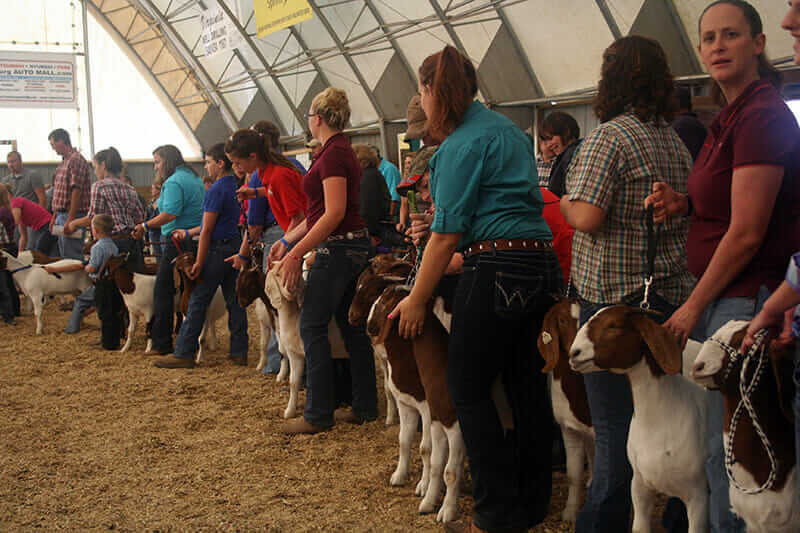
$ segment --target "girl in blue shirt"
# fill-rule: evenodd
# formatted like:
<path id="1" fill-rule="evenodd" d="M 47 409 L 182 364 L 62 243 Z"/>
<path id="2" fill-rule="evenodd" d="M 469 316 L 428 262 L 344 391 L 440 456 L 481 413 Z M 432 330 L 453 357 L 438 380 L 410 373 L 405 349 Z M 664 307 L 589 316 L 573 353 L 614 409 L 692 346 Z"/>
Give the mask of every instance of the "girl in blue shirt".
<path id="1" fill-rule="evenodd" d="M 227 308 L 230 333 L 230 351 L 229 358 L 239 365 L 247 366 L 248 339 L 246 311 L 239 305 L 235 288 L 238 271 L 225 261 L 228 256 L 236 254 L 241 242 L 238 226 L 240 215 L 240 205 L 236 197 L 237 181 L 232 169 L 232 165 L 225 153 L 223 143 L 217 143 L 205 153 L 205 168 L 213 183 L 206 193 L 202 206 L 203 215 L 201 225 L 175 235 L 180 240 L 186 241 L 196 234 L 200 236 L 196 259 L 189 274 L 190 278 L 198 282 L 191 294 L 186 317 L 179 331 L 173 356 L 162 357 L 154 361 L 154 366 L 162 368 L 193 368 L 195 356 L 199 347 L 198 339 L 205 321 L 206 312 L 217 290 L 221 285 Z"/>
<path id="2" fill-rule="evenodd" d="M 422 333 L 426 305 L 455 251 L 463 252 L 465 260 L 456 291 L 448 353 L 447 381 L 467 450 L 473 482 L 474 514 L 471 530 L 526 531 L 546 517 L 551 491 L 551 432 L 553 425 L 542 358 L 537 356 L 536 338 L 544 315 L 553 302 L 549 295 L 561 291 L 561 272 L 552 245 L 552 235 L 541 214 L 543 206 L 531 143 L 512 122 L 475 101 L 477 81 L 473 64 L 451 46 L 427 58 L 419 69 L 421 104 L 428 118 L 428 131 L 441 145 L 429 163 L 431 191 L 436 210 L 414 289 L 388 316 L 397 320 L 400 334 L 408 339 Z M 492 384 L 501 378 L 513 412 L 514 430 L 503 430 L 492 397 Z"/>

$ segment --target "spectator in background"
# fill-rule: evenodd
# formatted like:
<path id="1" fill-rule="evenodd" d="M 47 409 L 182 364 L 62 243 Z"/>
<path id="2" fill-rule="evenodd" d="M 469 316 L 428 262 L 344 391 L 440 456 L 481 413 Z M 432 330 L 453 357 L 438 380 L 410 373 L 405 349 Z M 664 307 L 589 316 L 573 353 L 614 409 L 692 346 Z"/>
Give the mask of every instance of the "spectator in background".
<path id="1" fill-rule="evenodd" d="M 313 138 L 305 144 L 307 148 L 311 149 L 310 156 L 311 166 L 317 158 L 322 148 L 322 144 L 316 139 Z"/>
<path id="2" fill-rule="evenodd" d="M 690 153 L 695 162 L 707 135 L 707 129 L 692 111 L 692 102 L 691 89 L 687 87 L 679 87 L 678 92 L 679 112 L 672 124 L 673 127 L 686 146 Z"/>
<path id="3" fill-rule="evenodd" d="M 540 132 L 537 145 L 536 144 L 537 152 L 536 165 L 539 182 L 539 186 L 547 188 L 549 186 L 550 176 L 553 166 L 556 154 L 548 147 L 546 145 L 545 139 L 543 139 Z"/>
<path id="4" fill-rule="evenodd" d="M 415 94 L 411 99 L 408 105 L 406 117 L 408 127 L 404 137 L 412 152 L 411 156 L 411 160 L 408 164 L 408 174 L 404 176 L 406 180 L 416 173 L 412 173 L 411 167 L 416 156 L 413 152 L 418 152 L 420 149 L 420 141 L 423 141 L 425 145 L 439 145 L 428 134 L 426 129 L 427 117 L 425 112 L 421 104 L 421 98 L 419 94 Z M 405 197 L 401 197 L 399 209 L 398 221 L 396 228 L 399 233 L 404 234 L 409 227 L 410 222 L 408 201 Z M 394 206 L 391 212 L 392 216 L 398 211 Z M 395 194 L 398 192 L 395 187 Z"/>
<path id="5" fill-rule="evenodd" d="M 388 218 L 391 197 L 386 185 L 386 181 L 378 170 L 378 156 L 376 151 L 370 146 L 366 144 L 356 144 L 352 146 L 362 170 L 362 175 L 360 187 L 360 217 L 366 223 L 373 245 L 377 245 L 384 240 L 384 228 L 381 223 Z"/>
<path id="6" fill-rule="evenodd" d="M 38 204 L 43 207 L 46 207 L 46 199 L 43 181 L 39 173 L 35 171 L 25 169 L 23 165 L 20 153 L 15 150 L 8 153 L 7 160 L 9 175 L 4 178 L 3 182 L 10 186 L 13 197 L 21 197 Z"/>
<path id="7" fill-rule="evenodd" d="M 390 215 L 394 216 L 400 205 L 401 198 L 396 188 L 402 180 L 399 169 L 392 163 L 386 159 L 382 158 L 380 151 L 376 146 L 371 146 L 376 153 L 379 160 L 378 170 L 385 180 L 388 189 L 391 197 Z"/>
<path id="8" fill-rule="evenodd" d="M 565 187 L 567 170 L 577 149 L 581 143 L 579 126 L 574 118 L 566 112 L 556 111 L 549 114 L 542 123 L 540 137 L 544 149 L 556 155 L 553 161 L 549 178 L 548 190 L 560 198 L 566 192 Z"/>
<path id="9" fill-rule="evenodd" d="M 86 216 L 90 206 L 90 168 L 88 162 L 77 150 L 72 147 L 69 134 L 66 130 L 59 128 L 49 134 L 48 139 L 53 150 L 62 157 L 62 161 L 57 168 L 53 181 L 53 191 L 52 206 L 54 217 L 51 223 L 51 233 L 54 225 L 64 226 L 64 234 L 58 236 L 59 246 L 59 255 L 64 258 L 70 258 L 83 260 L 83 230 L 72 232 L 67 230 L 68 223 Z"/>
<path id="10" fill-rule="evenodd" d="M 263 135 L 269 143 L 270 149 L 276 153 L 281 154 L 280 145 L 280 129 L 273 123 L 266 120 L 261 120 L 252 125 L 250 129 L 251 129 Z M 294 157 L 290 155 L 285 157 L 297 168 L 302 177 L 306 172 L 305 167 Z"/>
<path id="11" fill-rule="evenodd" d="M 403 162 L 403 178 L 406 179 L 410 176 L 409 172 L 414 158 L 414 152 L 409 152 L 404 155 Z"/>

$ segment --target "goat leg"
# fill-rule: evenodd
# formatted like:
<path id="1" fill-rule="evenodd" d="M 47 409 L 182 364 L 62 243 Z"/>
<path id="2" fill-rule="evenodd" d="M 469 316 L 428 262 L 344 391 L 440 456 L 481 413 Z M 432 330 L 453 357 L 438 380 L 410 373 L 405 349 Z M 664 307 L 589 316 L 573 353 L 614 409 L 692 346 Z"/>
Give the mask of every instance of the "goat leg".
<path id="1" fill-rule="evenodd" d="M 429 489 L 430 479 L 432 445 L 431 430 L 431 418 L 430 409 L 426 400 L 419 404 L 419 409 L 422 421 L 422 437 L 420 443 L 420 451 L 423 467 L 421 478 L 416 487 L 414 494 L 423 498 Z"/>
<path id="2" fill-rule="evenodd" d="M 399 455 L 397 467 L 390 478 L 390 485 L 395 486 L 400 486 L 405 484 L 408 475 L 411 444 L 416 431 L 419 420 L 419 413 L 415 408 L 402 402 L 398 402 L 399 422 L 400 427 L 398 436 L 399 446 Z"/>
<path id="3" fill-rule="evenodd" d="M 561 426 L 561 430 L 565 449 L 567 462 L 566 467 L 569 484 L 568 493 L 568 497 L 561 515 L 562 520 L 570 523 L 574 523 L 577 517 L 578 512 L 583 504 L 585 455 L 584 441 L 583 436 L 573 429 L 565 426 Z"/>
<path id="4" fill-rule="evenodd" d="M 428 486 L 423 499 L 419 506 L 419 511 L 421 514 L 430 513 L 435 510 L 443 485 L 443 474 L 448 451 L 447 438 L 441 423 L 437 421 L 433 421 L 430 428 L 431 442 L 431 454 L 429 472 L 429 479 Z"/>
<path id="5" fill-rule="evenodd" d="M 137 313 L 129 313 L 129 321 L 126 342 L 120 350 L 120 354 L 126 352 L 130 349 L 132 343 L 133 337 L 137 322 Z"/>
<path id="6" fill-rule="evenodd" d="M 634 517 L 632 529 L 632 533 L 651 533 L 651 526 L 650 522 L 655 503 L 655 494 L 646 484 L 639 473 L 634 469 L 631 485 L 631 492 Z"/>
<path id="7" fill-rule="evenodd" d="M 447 488 L 442 505 L 437 516 L 437 522 L 449 522 L 456 519 L 458 512 L 458 499 L 461 488 L 460 486 L 464 469 L 464 462 L 466 451 L 459 423 L 455 422 L 452 427 L 444 428 L 447 438 L 449 451 L 447 463 L 444 470 L 444 480 Z"/>

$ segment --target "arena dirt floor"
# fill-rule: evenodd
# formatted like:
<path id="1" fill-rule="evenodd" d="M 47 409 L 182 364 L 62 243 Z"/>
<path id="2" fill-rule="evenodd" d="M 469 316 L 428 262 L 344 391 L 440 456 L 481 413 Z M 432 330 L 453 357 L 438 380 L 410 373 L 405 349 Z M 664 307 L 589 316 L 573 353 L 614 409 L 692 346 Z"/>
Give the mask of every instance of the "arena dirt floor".
<path id="1" fill-rule="evenodd" d="M 45 334 L 35 337 L 33 316 L 19 317 L 17 326 L 0 325 L 0 526 L 0 531 L 54 530 L 191 531 L 441 531 L 433 515 L 419 515 L 413 489 L 422 468 L 417 454 L 413 454 L 412 481 L 403 487 L 390 487 L 388 481 L 397 459 L 397 426 L 387 428 L 382 420 L 360 426 L 343 425 L 320 435 L 288 437 L 277 432 L 288 393 L 286 386 L 256 372 L 258 335 L 254 319 L 250 323 L 250 366 L 245 368 L 232 365 L 221 348 L 209 354 L 204 365 L 193 370 L 162 370 L 152 367 L 152 357 L 144 355 L 144 327 L 138 329 L 131 353 L 104 352 L 99 346 L 99 324 L 95 314 L 87 318 L 79 335 L 62 334 L 68 315 L 51 302 L 45 309 Z M 534 532 L 570 532 L 569 526 L 558 519 L 566 497 L 566 481 L 563 473 L 555 473 L 550 517 Z M 460 499 L 461 518 L 470 516 L 472 499 L 465 493 Z M 228 345 L 220 323 L 222 346 Z"/>

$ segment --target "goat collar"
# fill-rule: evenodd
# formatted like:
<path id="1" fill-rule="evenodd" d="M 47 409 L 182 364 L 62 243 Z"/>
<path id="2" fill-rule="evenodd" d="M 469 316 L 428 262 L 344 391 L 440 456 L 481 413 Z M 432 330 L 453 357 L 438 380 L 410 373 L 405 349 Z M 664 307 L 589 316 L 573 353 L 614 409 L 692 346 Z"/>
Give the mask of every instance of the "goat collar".
<path id="1" fill-rule="evenodd" d="M 32 268 L 33 265 L 31 264 L 29 265 L 25 265 L 23 266 L 9 271 L 9 273 L 13 275 L 15 273 L 28 269 Z"/>

